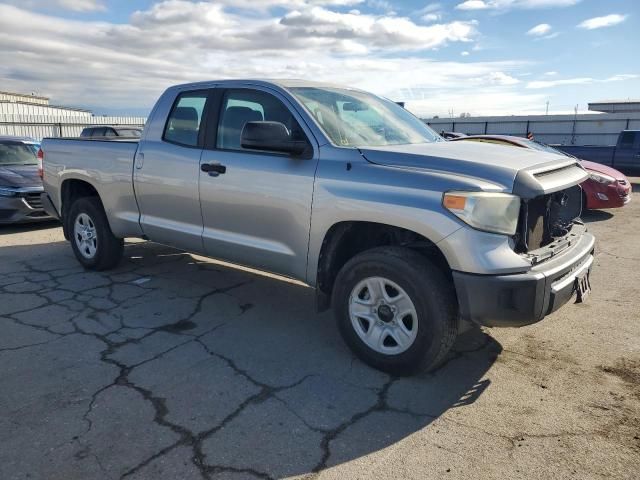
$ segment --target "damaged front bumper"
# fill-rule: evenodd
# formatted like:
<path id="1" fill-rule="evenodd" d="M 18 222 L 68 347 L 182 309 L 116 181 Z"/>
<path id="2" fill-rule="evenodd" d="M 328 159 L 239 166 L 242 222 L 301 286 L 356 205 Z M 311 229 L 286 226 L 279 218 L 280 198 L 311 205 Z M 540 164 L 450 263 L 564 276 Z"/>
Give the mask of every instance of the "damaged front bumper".
<path id="1" fill-rule="evenodd" d="M 524 273 L 497 275 L 482 275 L 453 271 L 453 277 L 458 299 L 460 314 L 463 319 L 481 325 L 495 327 L 518 327 L 538 322 L 573 298 L 576 294 L 577 279 L 590 273 L 594 257 L 595 238 L 585 230 L 580 236 L 572 240 L 570 245 L 553 254 L 544 254 L 545 259 L 538 257 L 538 263 L 532 266 L 530 270 Z"/>

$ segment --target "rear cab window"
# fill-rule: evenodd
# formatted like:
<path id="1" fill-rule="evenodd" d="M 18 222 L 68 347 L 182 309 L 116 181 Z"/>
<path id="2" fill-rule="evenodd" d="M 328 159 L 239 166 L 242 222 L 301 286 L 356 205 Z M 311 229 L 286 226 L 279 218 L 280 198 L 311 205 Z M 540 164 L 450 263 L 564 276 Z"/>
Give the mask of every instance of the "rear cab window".
<path id="1" fill-rule="evenodd" d="M 631 131 L 627 131 L 629 132 L 623 132 L 621 133 L 620 142 L 620 146 L 618 146 L 622 149 L 629 149 L 633 148 L 635 141 L 637 133 L 638 132 Z"/>
<path id="2" fill-rule="evenodd" d="M 197 147 L 199 143 L 198 139 L 204 114 L 205 107 L 209 93 L 206 91 L 197 91 L 193 92 L 185 92 L 179 95 L 176 100 L 168 117 L 163 136 L 163 140 L 172 143 L 189 147 Z"/>

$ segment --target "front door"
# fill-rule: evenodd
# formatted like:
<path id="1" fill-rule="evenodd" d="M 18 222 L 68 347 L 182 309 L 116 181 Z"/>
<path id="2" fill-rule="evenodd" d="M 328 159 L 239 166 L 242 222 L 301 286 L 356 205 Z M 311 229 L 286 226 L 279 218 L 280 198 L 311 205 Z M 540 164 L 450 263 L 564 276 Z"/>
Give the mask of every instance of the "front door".
<path id="1" fill-rule="evenodd" d="M 290 155 L 242 149 L 239 137 L 245 124 L 251 121 L 277 121 L 283 123 L 298 138 L 312 139 L 310 132 L 302 127 L 302 121 L 288 106 L 288 100 L 277 94 L 256 88 L 220 89 L 218 99 L 218 110 L 211 115 L 217 118 L 217 128 L 213 131 L 210 148 L 204 148 L 201 159 L 200 196 L 204 228 L 203 239 L 205 251 L 210 256 L 299 279 L 305 280 L 314 178 L 318 159 L 316 152 L 308 158 L 294 158 Z"/>

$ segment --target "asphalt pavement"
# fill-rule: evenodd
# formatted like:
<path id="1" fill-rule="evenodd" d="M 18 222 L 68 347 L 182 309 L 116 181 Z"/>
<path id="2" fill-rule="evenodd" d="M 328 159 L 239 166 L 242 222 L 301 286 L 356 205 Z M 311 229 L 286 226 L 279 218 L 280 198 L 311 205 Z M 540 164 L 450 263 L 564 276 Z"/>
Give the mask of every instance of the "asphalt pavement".
<path id="1" fill-rule="evenodd" d="M 434 373 L 396 379 L 363 365 L 342 343 L 330 313 L 317 314 L 311 289 L 227 266 L 150 242 L 127 241 L 124 260 L 118 269 L 100 274 L 82 270 L 56 223 L 0 228 L 0 479 L 223 479 L 288 478 L 349 479 L 638 478 L 640 455 L 640 179 L 634 178 L 633 201 L 623 209 L 588 213 L 584 216 L 599 242 L 592 278 L 593 293 L 586 304 L 570 304 L 536 325 L 518 329 L 474 329 L 461 336 L 446 364 Z"/>

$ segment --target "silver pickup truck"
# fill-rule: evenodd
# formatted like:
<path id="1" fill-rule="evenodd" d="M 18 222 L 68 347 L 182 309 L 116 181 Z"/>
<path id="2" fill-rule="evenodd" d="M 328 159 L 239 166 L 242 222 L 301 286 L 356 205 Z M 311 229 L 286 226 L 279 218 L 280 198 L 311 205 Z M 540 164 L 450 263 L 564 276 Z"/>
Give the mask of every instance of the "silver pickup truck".
<path id="1" fill-rule="evenodd" d="M 189 251 L 297 279 L 316 289 L 319 309 L 333 308 L 344 339 L 359 357 L 374 367 L 399 374 L 436 367 L 444 359 L 459 331 L 471 322 L 486 326 L 522 326 L 536 322 L 574 298 L 580 300 L 589 293 L 589 274 L 593 260 L 594 240 L 580 220 L 582 194 L 579 185 L 588 175 L 572 158 L 496 145 L 445 141 L 425 124 L 394 103 L 356 89 L 298 81 L 237 81 L 186 84 L 169 88 L 157 102 L 139 141 L 108 141 L 73 139 L 44 139 L 41 156 L 45 191 L 42 200 L 48 212 L 62 220 L 65 234 L 82 266 L 99 271 L 115 267 L 122 256 L 124 237 L 140 237 Z"/>

